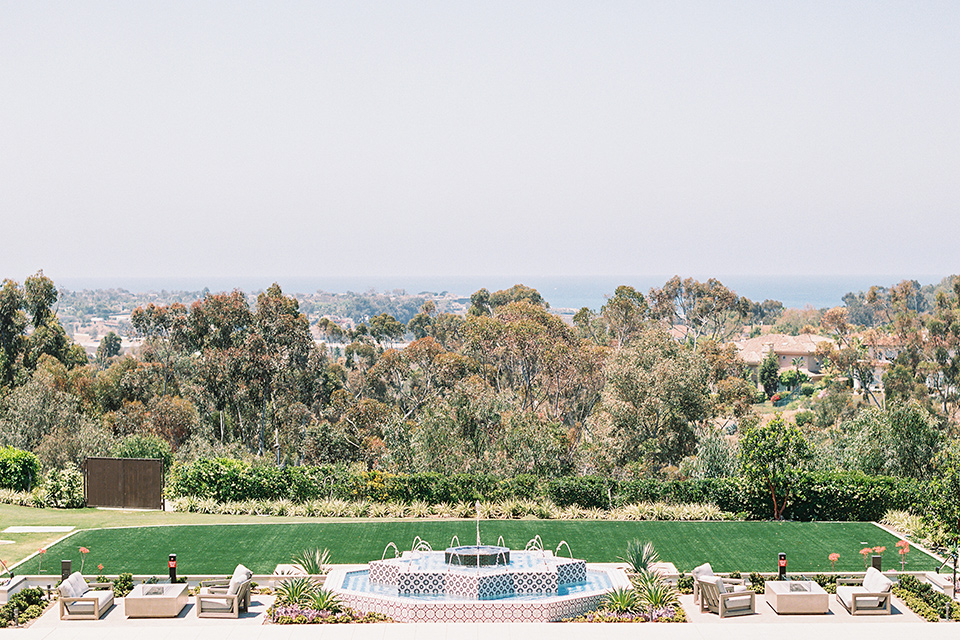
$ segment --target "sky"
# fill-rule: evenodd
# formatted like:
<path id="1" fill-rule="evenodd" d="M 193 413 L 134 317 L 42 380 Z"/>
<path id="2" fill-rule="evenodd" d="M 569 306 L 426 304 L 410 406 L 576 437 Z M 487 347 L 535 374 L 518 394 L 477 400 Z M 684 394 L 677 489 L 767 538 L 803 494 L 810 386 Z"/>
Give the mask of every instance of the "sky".
<path id="1" fill-rule="evenodd" d="M 122 277 L 424 275 L 800 274 L 955 274 L 960 231 L 960 7 L 959 2 L 727 2 L 441 1 L 181 2 L 29 2 L 0 0 L 0 277 L 20 280 L 42 268 L 50 277 Z"/>

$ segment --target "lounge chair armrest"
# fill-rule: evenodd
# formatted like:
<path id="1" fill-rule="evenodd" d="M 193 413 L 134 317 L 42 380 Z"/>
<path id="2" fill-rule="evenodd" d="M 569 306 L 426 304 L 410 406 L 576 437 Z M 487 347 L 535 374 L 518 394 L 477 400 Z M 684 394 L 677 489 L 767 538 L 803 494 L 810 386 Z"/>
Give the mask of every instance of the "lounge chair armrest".
<path id="1" fill-rule="evenodd" d="M 79 596 L 77 597 L 68 597 L 59 599 L 66 605 L 69 605 L 83 603 L 87 603 L 92 604 L 95 608 L 98 606 L 99 602 L 98 598 L 92 597 Z"/>
<path id="2" fill-rule="evenodd" d="M 114 585 L 113 586 L 113 582 L 106 582 L 102 583 L 87 583 L 87 586 L 92 590 L 99 590 L 108 589 L 112 590 Z"/>
<path id="3" fill-rule="evenodd" d="M 738 585 L 742 586 L 745 585 L 745 580 L 742 578 L 731 578 L 725 577 L 721 579 L 725 585 Z"/>
<path id="4" fill-rule="evenodd" d="M 211 580 L 200 581 L 200 587 L 216 587 L 220 586 L 227 587 L 229 584 L 229 579 L 215 579 Z"/>
<path id="5" fill-rule="evenodd" d="M 863 579 L 861 578 L 838 577 L 836 583 L 838 586 L 849 585 L 862 586 Z"/>
<path id="6" fill-rule="evenodd" d="M 749 590 L 750 591 L 738 592 L 730 592 L 719 594 L 720 599 L 724 601 L 732 598 L 749 597 L 750 599 L 755 601 L 756 596 L 756 592 Z"/>
<path id="7" fill-rule="evenodd" d="M 197 600 L 209 599 L 214 600 L 235 600 L 242 596 L 241 594 L 213 593 L 201 593 L 196 595 Z"/>

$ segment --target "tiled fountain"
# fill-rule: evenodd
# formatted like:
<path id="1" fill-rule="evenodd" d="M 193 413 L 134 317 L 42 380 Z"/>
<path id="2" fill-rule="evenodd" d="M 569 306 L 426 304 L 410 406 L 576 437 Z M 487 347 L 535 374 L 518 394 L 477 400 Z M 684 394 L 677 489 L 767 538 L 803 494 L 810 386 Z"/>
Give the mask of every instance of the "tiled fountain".
<path id="1" fill-rule="evenodd" d="M 343 604 L 360 611 L 382 613 L 402 622 L 515 622 L 519 621 L 542 622 L 574 617 L 598 607 L 605 594 L 616 588 L 627 588 L 631 583 L 620 569 L 588 569 L 584 560 L 560 557 L 543 548 L 537 536 L 523 551 L 511 550 L 505 546 L 480 545 L 478 532 L 478 545 L 461 546 L 452 544 L 444 551 L 434 551 L 418 537 L 413 549 L 393 558 L 384 558 L 369 563 L 366 568 L 333 570 L 326 579 L 325 586 L 338 594 Z"/>

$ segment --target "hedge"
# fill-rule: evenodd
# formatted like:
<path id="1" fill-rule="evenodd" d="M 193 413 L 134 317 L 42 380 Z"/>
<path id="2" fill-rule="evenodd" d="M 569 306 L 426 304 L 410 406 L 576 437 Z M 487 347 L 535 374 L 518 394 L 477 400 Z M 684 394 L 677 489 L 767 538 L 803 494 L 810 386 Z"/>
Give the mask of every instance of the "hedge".
<path id="1" fill-rule="evenodd" d="M 1 447 L 0 452 L 0 488 L 23 492 L 30 491 L 39 476 L 40 468 L 39 458 L 32 453 L 11 447 Z"/>
<path id="2" fill-rule="evenodd" d="M 437 473 L 392 474 L 381 471 L 361 471 L 345 466 L 288 467 L 254 466 L 234 459 L 201 459 L 189 465 L 174 467 L 166 493 L 171 498 L 187 496 L 212 499 L 218 502 L 289 499 L 297 503 L 320 498 L 334 498 L 375 502 L 423 502 L 431 504 L 502 500 L 511 498 L 532 499 L 547 497 L 559 506 L 607 509 L 643 502 L 661 502 L 677 504 L 704 503 L 752 519 L 767 519 L 772 513 L 771 497 L 762 487 L 749 485 L 739 478 L 694 479 L 670 481 L 650 479 L 624 481 L 602 476 L 589 476 L 546 479 L 530 475 L 502 478 L 481 474 L 446 475 Z M 869 476 L 857 473 L 809 473 L 800 475 L 784 515 L 791 520 L 843 520 L 864 521 L 879 520 L 888 509 L 922 509 L 927 495 L 923 484 L 911 479 Z"/>

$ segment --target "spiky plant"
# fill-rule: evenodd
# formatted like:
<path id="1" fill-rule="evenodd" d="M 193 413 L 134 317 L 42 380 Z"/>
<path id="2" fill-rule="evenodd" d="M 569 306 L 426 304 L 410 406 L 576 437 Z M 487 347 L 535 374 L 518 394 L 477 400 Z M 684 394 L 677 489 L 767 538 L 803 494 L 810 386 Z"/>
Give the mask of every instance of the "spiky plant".
<path id="1" fill-rule="evenodd" d="M 388 517 L 390 514 L 390 508 L 387 503 L 379 502 L 374 502 L 369 505 L 368 515 L 373 518 L 379 518 Z"/>
<path id="2" fill-rule="evenodd" d="M 320 586 L 309 576 L 295 576 L 287 579 L 281 582 L 277 587 L 275 591 L 276 595 L 276 603 L 283 605 L 307 605 L 311 600 Z"/>
<path id="3" fill-rule="evenodd" d="M 637 593 L 634 589 L 627 589 L 619 588 L 607 594 L 603 602 L 603 606 L 610 611 L 616 613 L 635 613 L 640 608 L 640 602 Z"/>
<path id="4" fill-rule="evenodd" d="M 292 563 L 301 567 L 307 574 L 314 575 L 324 575 L 329 571 L 330 557 L 330 551 L 325 547 L 322 551 L 318 548 L 307 548 L 292 557 Z"/>
<path id="5" fill-rule="evenodd" d="M 426 518 L 432 515 L 431 505 L 427 502 L 422 500 L 412 502 L 409 506 L 409 513 L 412 517 L 419 518 Z"/>
<path id="6" fill-rule="evenodd" d="M 313 594 L 310 600 L 310 607 L 318 611 L 325 610 L 334 613 L 338 613 L 343 610 L 343 605 L 338 596 L 334 592 L 319 587 Z"/>
<path id="7" fill-rule="evenodd" d="M 642 543 L 637 539 L 633 539 L 628 544 L 625 557 L 618 558 L 627 563 L 635 573 L 641 574 L 650 572 L 654 563 L 659 562 L 659 555 L 652 542 L 649 541 Z"/>
<path id="8" fill-rule="evenodd" d="M 675 589 L 669 585 L 657 574 L 647 574 L 648 578 L 640 581 L 636 589 L 639 606 L 646 608 L 652 622 L 655 611 L 661 611 L 669 607 L 676 607 L 679 603 L 679 598 Z"/>

